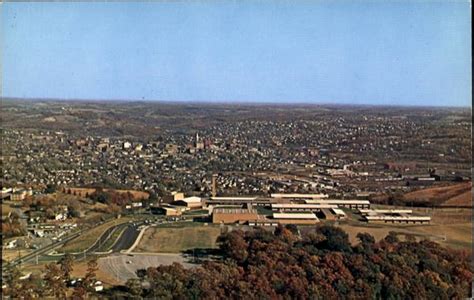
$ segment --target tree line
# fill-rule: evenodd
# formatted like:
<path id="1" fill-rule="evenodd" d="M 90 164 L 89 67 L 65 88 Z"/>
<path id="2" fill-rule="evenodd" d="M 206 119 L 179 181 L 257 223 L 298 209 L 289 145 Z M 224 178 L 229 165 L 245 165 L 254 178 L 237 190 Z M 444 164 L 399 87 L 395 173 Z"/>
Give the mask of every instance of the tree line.
<path id="1" fill-rule="evenodd" d="M 140 279 L 131 279 L 127 284 L 129 297 L 161 299 L 463 299 L 468 297 L 473 273 L 470 264 L 468 253 L 445 248 L 434 242 L 426 240 L 416 241 L 413 237 L 401 242 L 393 232 L 377 243 L 372 235 L 365 233 L 358 233 L 359 244 L 353 246 L 349 241 L 347 233 L 339 228 L 331 226 L 321 226 L 310 232 L 301 236 L 295 226 L 277 227 L 274 233 L 261 229 L 246 231 L 237 230 L 221 235 L 218 239 L 223 261 L 209 261 L 196 268 L 186 269 L 180 264 L 150 268 L 143 272 Z"/>
<path id="2" fill-rule="evenodd" d="M 359 233 L 357 237 L 359 241 L 355 246 L 349 242 L 348 234 L 338 227 L 323 225 L 302 234 L 295 225 L 277 226 L 274 232 L 259 228 L 248 231 L 235 230 L 219 235 L 218 240 L 220 259 L 209 260 L 189 270 L 177 263 L 167 266 L 159 266 L 137 271 L 138 278 L 129 279 L 124 286 L 115 286 L 100 294 L 95 293 L 93 285 L 96 281 L 97 259 L 90 260 L 84 279 L 73 287 L 67 285 L 71 278 L 73 259 L 69 254 L 56 263 L 47 264 L 43 276 L 32 276 L 25 280 L 19 280 L 20 273 L 13 267 L 5 277 L 7 288 L 2 291 L 13 298 L 28 299 L 50 297 L 58 299 L 341 299 L 464 299 L 470 296 L 470 286 L 473 274 L 468 252 L 441 247 L 438 243 L 427 240 L 418 241 L 409 235 L 403 242 L 392 232 L 378 242 L 369 233 Z"/>

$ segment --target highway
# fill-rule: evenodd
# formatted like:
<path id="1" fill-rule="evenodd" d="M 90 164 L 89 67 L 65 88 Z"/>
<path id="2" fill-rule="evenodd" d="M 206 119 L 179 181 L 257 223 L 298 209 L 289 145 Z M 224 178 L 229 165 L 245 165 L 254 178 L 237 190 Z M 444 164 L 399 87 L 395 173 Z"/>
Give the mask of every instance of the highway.
<path id="1" fill-rule="evenodd" d="M 36 250 L 20 258 L 13 260 L 8 264 L 10 265 L 16 265 L 33 260 L 34 259 L 38 256 L 39 256 L 43 255 L 52 250 L 78 237 L 84 232 L 89 229 L 84 229 L 64 238 L 60 241 L 53 243 L 42 248 Z M 6 263 L 2 268 L 2 269 L 5 268 Z"/>
<path id="2" fill-rule="evenodd" d="M 120 235 L 118 240 L 113 244 L 112 251 L 117 252 L 128 249 L 133 244 L 139 233 L 138 226 L 142 225 L 144 221 L 139 221 L 137 222 L 120 224 L 107 229 L 91 247 L 85 251 L 86 256 L 92 254 L 93 254 L 99 250 L 101 246 L 105 244 L 115 230 L 120 230 L 125 227 L 126 227 L 125 231 Z M 65 237 L 61 240 L 44 247 L 36 250 L 18 259 L 12 260 L 9 265 L 16 265 L 34 260 L 36 257 L 40 257 L 70 241 L 78 237 L 89 229 L 83 229 L 75 233 Z M 74 255 L 75 259 L 79 260 L 84 258 L 84 253 L 79 253 Z M 1 268 L 5 268 L 6 264 Z"/>

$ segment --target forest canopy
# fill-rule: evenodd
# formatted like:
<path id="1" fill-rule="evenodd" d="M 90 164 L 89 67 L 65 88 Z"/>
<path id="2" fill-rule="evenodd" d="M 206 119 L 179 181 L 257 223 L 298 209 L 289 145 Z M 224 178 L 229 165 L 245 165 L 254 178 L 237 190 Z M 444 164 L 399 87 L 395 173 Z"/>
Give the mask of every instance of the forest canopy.
<path id="1" fill-rule="evenodd" d="M 394 233 L 377 242 L 371 234 L 363 233 L 358 234 L 359 243 L 354 246 L 350 244 L 347 234 L 340 228 L 329 226 L 322 226 L 300 237 L 296 228 L 279 226 L 274 233 L 261 229 L 246 231 L 236 230 L 221 235 L 218 240 L 222 256 L 222 261 L 207 261 L 197 268 L 185 269 L 179 264 L 150 268 L 141 274 L 141 281 L 149 282 L 149 288 L 142 289 L 136 279 L 127 282 L 128 292 L 138 296 L 171 299 L 346 299 L 373 299 L 377 298 L 390 299 L 458 299 L 468 297 L 473 273 L 470 264 L 468 253 L 445 248 L 434 242 L 425 240 L 419 241 L 412 239 L 400 241 Z"/>

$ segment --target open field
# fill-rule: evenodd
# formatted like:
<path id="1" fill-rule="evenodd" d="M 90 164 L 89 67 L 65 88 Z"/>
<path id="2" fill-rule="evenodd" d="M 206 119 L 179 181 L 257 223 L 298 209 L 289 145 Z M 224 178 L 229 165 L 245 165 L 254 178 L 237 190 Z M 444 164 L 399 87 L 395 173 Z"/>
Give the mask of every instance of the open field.
<path id="1" fill-rule="evenodd" d="M 148 192 L 133 190 L 127 190 L 109 189 L 105 189 L 105 191 L 111 191 L 119 193 L 130 193 L 132 194 L 134 199 L 147 199 L 149 198 L 149 194 Z"/>
<path id="2" fill-rule="evenodd" d="M 182 227 L 151 227 L 147 229 L 135 251 L 138 252 L 151 252 L 178 253 L 188 249 L 199 248 L 216 248 L 216 240 L 220 233 L 220 228 L 212 226 L 184 226 Z"/>
<path id="3" fill-rule="evenodd" d="M 408 193 L 403 196 L 403 199 L 408 202 L 420 202 L 428 203 L 436 205 L 449 205 L 472 206 L 472 195 L 471 191 L 472 183 L 470 182 L 464 182 L 460 183 L 446 186 L 429 188 L 411 192 Z"/>
<path id="4" fill-rule="evenodd" d="M 391 231 L 399 233 L 399 238 L 403 240 L 406 234 L 414 235 L 419 240 L 426 238 L 437 242 L 444 246 L 450 247 L 456 249 L 463 249 L 471 251 L 472 245 L 472 214 L 471 209 L 464 208 L 440 208 L 418 207 L 389 206 L 387 205 L 374 205 L 373 209 L 412 209 L 414 214 L 431 216 L 431 223 L 423 225 L 394 224 L 388 223 L 367 223 L 359 220 L 361 215 L 349 210 L 345 210 L 348 216 L 348 220 L 340 223 L 339 227 L 348 233 L 351 243 L 358 243 L 357 234 L 366 232 L 374 236 L 377 241 L 384 238 Z"/>
<path id="5" fill-rule="evenodd" d="M 64 188 L 64 192 L 67 194 L 83 197 L 88 197 L 96 191 L 96 188 L 87 188 L 71 187 L 67 187 L 69 188 Z M 149 195 L 149 193 L 143 191 L 131 190 L 109 189 L 104 189 L 102 190 L 107 191 L 119 193 L 128 193 L 132 194 L 134 199 L 148 199 Z"/>
<path id="6" fill-rule="evenodd" d="M 65 244 L 59 251 L 64 252 L 80 252 L 87 249 L 92 246 L 97 239 L 109 228 L 115 225 L 125 223 L 131 220 L 130 218 L 124 217 L 119 219 L 114 219 L 89 230 L 84 233 L 79 237 Z"/>
<path id="7" fill-rule="evenodd" d="M 444 246 L 450 247 L 454 249 L 462 249 L 471 251 L 472 245 L 472 222 L 454 222 L 450 224 L 439 224 L 434 221 L 429 225 L 410 225 L 388 224 L 366 224 L 362 223 L 358 224 L 342 224 L 338 226 L 348 233 L 351 243 L 359 243 L 356 237 L 358 233 L 365 232 L 373 235 L 376 240 L 379 240 L 387 236 L 390 231 L 393 231 L 399 233 L 399 237 L 403 239 L 404 235 L 407 234 L 413 235 L 420 239 L 426 238 L 437 242 Z"/>

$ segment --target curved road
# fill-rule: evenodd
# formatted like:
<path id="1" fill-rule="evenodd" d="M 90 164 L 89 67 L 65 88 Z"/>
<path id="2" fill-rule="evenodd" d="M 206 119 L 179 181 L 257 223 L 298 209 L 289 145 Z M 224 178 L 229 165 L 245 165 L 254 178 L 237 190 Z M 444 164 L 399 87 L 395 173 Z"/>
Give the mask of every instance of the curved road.
<path id="1" fill-rule="evenodd" d="M 135 226 L 129 225 L 121 235 L 117 241 L 115 243 L 112 248 L 113 253 L 114 252 L 119 252 L 122 250 L 126 250 L 130 248 L 134 243 L 138 236 L 140 231 L 138 230 L 137 226 Z"/>
<path id="2" fill-rule="evenodd" d="M 106 230 L 95 243 L 94 245 L 89 248 L 86 252 L 88 254 L 92 254 L 96 252 L 112 250 L 112 252 L 120 252 L 121 250 L 125 250 L 131 247 L 135 241 L 139 234 L 138 226 L 140 226 L 143 222 L 137 222 L 132 224 L 128 223 L 120 224 L 112 227 Z M 101 249 L 102 246 L 107 243 L 110 238 L 112 238 L 113 233 L 117 231 L 123 231 L 113 242 L 111 249 L 109 245 L 108 249 Z M 81 253 L 76 256 L 81 257 Z"/>
<path id="3" fill-rule="evenodd" d="M 139 234 L 138 226 L 144 224 L 142 220 L 131 224 L 129 223 L 120 224 L 107 229 L 100 237 L 85 253 L 88 254 L 92 254 L 101 248 L 100 247 L 106 243 L 109 238 L 111 238 L 113 231 L 120 230 L 124 227 L 126 227 L 125 231 L 120 235 L 117 241 L 113 243 L 112 250 L 114 252 L 120 252 L 121 250 L 125 250 L 131 247 Z M 30 261 L 39 256 L 47 255 L 48 252 L 61 246 L 67 242 L 79 237 L 83 233 L 89 229 L 83 229 L 54 243 L 40 249 L 34 251 L 18 259 L 11 261 L 9 265 L 16 265 Z M 79 260 L 84 258 L 84 253 L 74 255 L 74 257 Z M 1 267 L 3 270 L 7 264 Z"/>

